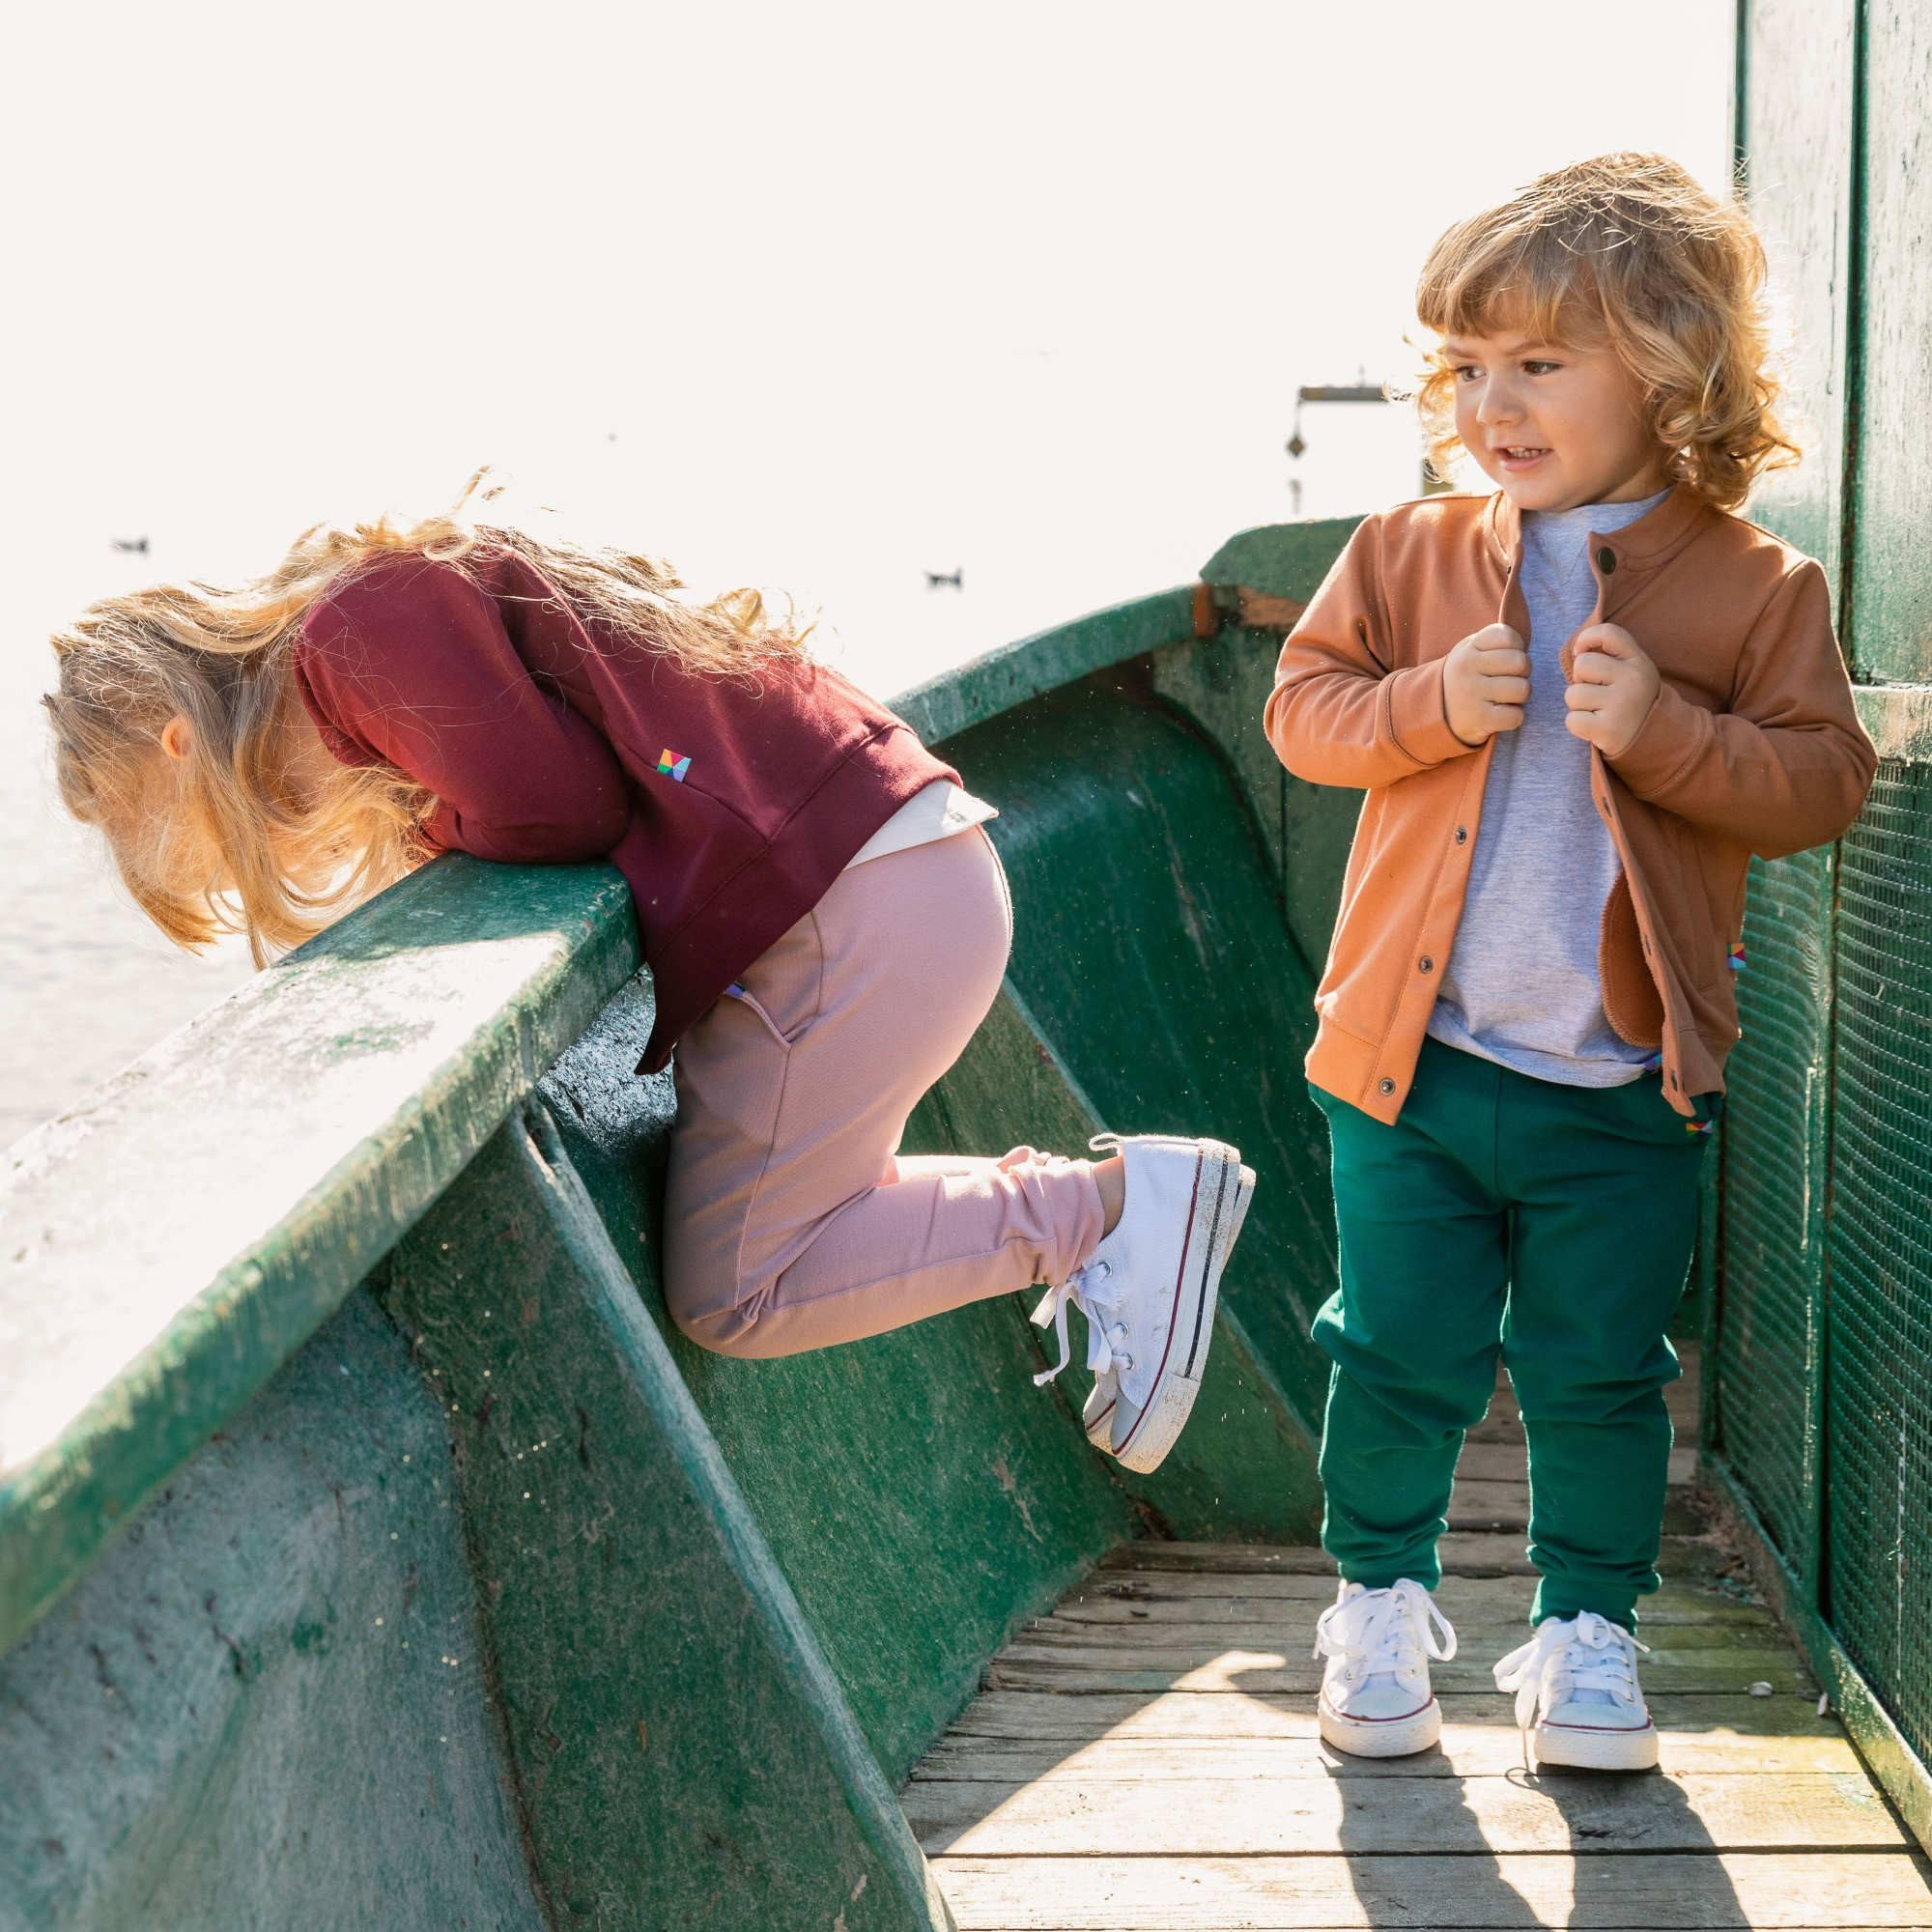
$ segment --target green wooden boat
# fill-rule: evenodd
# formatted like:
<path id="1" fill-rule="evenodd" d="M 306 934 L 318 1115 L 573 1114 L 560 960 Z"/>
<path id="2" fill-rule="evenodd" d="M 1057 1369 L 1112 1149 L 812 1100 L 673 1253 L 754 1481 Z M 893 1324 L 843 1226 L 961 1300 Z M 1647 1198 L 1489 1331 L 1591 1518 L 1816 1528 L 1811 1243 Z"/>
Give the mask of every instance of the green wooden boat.
<path id="1" fill-rule="evenodd" d="M 1100 1127 L 1208 1129 L 1237 1143 L 1261 1180 L 1221 1300 L 1206 1385 L 1177 1450 L 1146 1478 L 1093 1453 L 1077 1428 L 1082 1378 L 1034 1387 L 1043 1357 L 1017 1296 L 819 1355 L 744 1363 L 696 1352 L 665 1321 L 655 1276 L 669 1081 L 632 1077 L 652 1004 L 617 874 L 440 860 L 257 979 L 9 1152 L 0 1280 L 0 1928 L 815 1928 L 1425 1923 L 1516 1824 L 1449 1836 L 1414 1786 L 1370 1829 L 1359 1804 L 1194 1885 L 1165 1865 L 1069 1904 L 1059 1867 L 1015 1892 L 921 1776 L 979 1777 L 1023 1810 L 1086 1745 L 975 1702 L 1058 1682 L 1117 1752 L 1087 1823 L 1160 1769 L 1135 1754 L 1136 1712 L 1168 1690 L 1232 1691 L 1199 1722 L 1219 1754 L 1277 1772 L 1315 1605 L 1285 1585 L 1321 1576 L 1315 1457 L 1327 1372 L 1306 1330 L 1335 1278 L 1325 1133 L 1300 1071 L 1358 798 L 1286 775 L 1258 726 L 1281 633 L 1347 539 L 1351 518 L 1245 531 L 1183 586 L 1080 618 L 897 697 L 897 708 L 992 800 L 1020 921 L 1010 979 L 982 1035 L 915 1117 L 909 1149 L 1076 1148 Z M 1760 213 L 1800 310 L 1802 391 L 1825 448 L 1756 513 L 1827 561 L 1880 771 L 1867 812 L 1839 846 L 1751 868 L 1743 1027 L 1678 1337 L 1702 1397 L 1680 1420 L 1679 1623 L 1732 1646 L 1671 1648 L 1674 1719 L 1707 1769 L 1825 1780 L 1736 1842 L 1577 1823 L 1623 1849 L 1652 1915 L 1555 1922 L 1700 1924 L 1694 1851 L 1747 1923 L 1932 1925 L 1932 574 L 1921 424 L 1932 412 L 1932 270 L 1909 142 L 1932 71 L 1925 18 L 1833 4 L 1742 10 L 1736 129 L 1769 193 Z M 1520 1497 L 1490 1468 L 1467 1483 L 1470 1589 L 1520 1560 Z M 1353 1916 L 1320 1917 L 1312 1871 L 1334 1852 Z M 1088 1628 L 1143 1643 L 1126 1662 L 1082 1662 Z M 1759 1660 L 1776 1696 L 1755 1723 L 1739 1674 Z M 1280 1653 L 1240 1695 L 1242 1657 L 1272 1630 Z M 1182 1631 L 1162 1648 L 1132 1633 L 1140 1612 Z M 1493 1898 L 1453 1923 L 1524 1924 Z"/>

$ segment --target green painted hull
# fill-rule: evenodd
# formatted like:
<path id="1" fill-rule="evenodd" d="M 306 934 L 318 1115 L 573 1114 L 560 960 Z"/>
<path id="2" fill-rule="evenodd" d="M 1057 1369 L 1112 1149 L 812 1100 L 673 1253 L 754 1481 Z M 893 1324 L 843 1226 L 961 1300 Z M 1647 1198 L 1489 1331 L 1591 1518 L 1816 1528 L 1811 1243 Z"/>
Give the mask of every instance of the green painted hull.
<path id="1" fill-rule="evenodd" d="M 1075 1375 L 1038 1390 L 1039 1342 L 1015 1296 L 841 1350 L 766 1363 L 706 1356 L 668 1327 L 655 1275 L 669 1082 L 631 1074 L 652 1010 L 620 881 L 601 867 L 517 870 L 448 858 L 332 929 L 13 1153 L 19 1325 L 43 1373 L 13 1376 L 0 1547 L 0 1925 L 938 1927 L 948 1922 L 893 1794 L 907 1769 L 973 1694 L 987 1658 L 1111 1547 L 1141 1534 L 1309 1541 L 1319 1519 L 1313 1450 L 1322 1385 L 1305 1325 L 1333 1280 L 1322 1141 L 1299 1089 L 1321 906 L 1287 902 L 1288 827 L 1310 879 L 1338 881 L 1354 802 L 1290 781 L 1252 743 L 1276 640 L 1241 631 L 1197 640 L 1192 593 L 1175 592 L 1081 620 L 906 696 L 901 707 L 994 798 L 1021 931 L 1010 980 L 984 1030 L 913 1120 L 909 1149 L 1080 1148 L 1094 1130 L 1207 1126 L 1236 1139 L 1263 1175 L 1191 1428 L 1155 1476 L 1131 1477 L 1083 1441 Z M 1310 589 L 1350 526 L 1286 531 L 1278 546 Z M 107 1165 L 158 1182 L 102 1212 L 94 1179 Z"/>

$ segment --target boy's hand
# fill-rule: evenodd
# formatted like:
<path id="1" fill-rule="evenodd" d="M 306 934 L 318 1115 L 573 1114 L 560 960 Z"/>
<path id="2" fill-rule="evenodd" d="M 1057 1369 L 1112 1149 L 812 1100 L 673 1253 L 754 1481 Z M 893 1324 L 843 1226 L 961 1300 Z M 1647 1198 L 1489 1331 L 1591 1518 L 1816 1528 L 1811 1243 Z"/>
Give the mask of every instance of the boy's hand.
<path id="1" fill-rule="evenodd" d="M 1443 686 L 1446 718 L 1452 731 L 1471 747 L 1482 745 L 1494 731 L 1520 728 L 1529 693 L 1530 661 L 1520 635 L 1510 626 L 1495 622 L 1463 639 L 1453 647 L 1444 660 Z"/>
<path id="2" fill-rule="evenodd" d="M 1662 684 L 1659 671 L 1629 632 L 1614 624 L 1599 623 L 1581 630 L 1571 642 L 1573 680 L 1565 687 L 1566 729 L 1597 747 L 1607 759 L 1620 755 L 1634 739 Z"/>

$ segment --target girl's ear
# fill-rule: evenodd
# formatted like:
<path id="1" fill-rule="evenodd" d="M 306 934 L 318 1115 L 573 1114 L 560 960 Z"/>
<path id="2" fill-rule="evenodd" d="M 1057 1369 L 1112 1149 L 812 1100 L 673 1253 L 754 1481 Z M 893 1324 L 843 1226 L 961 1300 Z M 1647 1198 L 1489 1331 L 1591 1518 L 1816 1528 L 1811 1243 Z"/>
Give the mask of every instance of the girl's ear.
<path id="1" fill-rule="evenodd" d="M 164 725 L 160 733 L 160 744 L 167 755 L 178 760 L 187 756 L 191 748 L 192 728 L 185 715 L 176 714 Z"/>

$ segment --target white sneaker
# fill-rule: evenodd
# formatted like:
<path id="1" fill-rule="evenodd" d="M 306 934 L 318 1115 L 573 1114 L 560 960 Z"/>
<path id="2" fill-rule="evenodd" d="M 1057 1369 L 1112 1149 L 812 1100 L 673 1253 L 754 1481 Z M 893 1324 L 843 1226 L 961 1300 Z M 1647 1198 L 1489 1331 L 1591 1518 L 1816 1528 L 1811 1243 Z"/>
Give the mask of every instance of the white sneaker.
<path id="1" fill-rule="evenodd" d="M 1456 1655 L 1456 1634 L 1425 1586 L 1406 1577 L 1388 1588 L 1368 1589 L 1358 1582 L 1343 1581 L 1335 1601 L 1318 1619 L 1314 1657 L 1328 1657 L 1318 1703 L 1318 1724 L 1322 1739 L 1337 1749 L 1363 1756 L 1400 1755 L 1429 1747 L 1439 1740 L 1441 1712 L 1430 1683 L 1429 1658 L 1447 1661 Z M 1447 1647 L 1438 1647 L 1432 1625 L 1438 1626 Z"/>
<path id="2" fill-rule="evenodd" d="M 1635 1655 L 1650 1649 L 1621 1625 L 1585 1610 L 1573 1619 L 1545 1618 L 1529 1640 L 1494 1663 L 1493 1674 L 1498 1690 L 1517 1690 L 1516 1711 L 1527 1769 L 1532 1737 L 1540 1763 L 1614 1770 L 1646 1770 L 1658 1764 L 1658 1734 L 1637 1684 Z"/>
<path id="3" fill-rule="evenodd" d="M 1068 1304 L 1079 1306 L 1089 1324 L 1087 1367 L 1099 1378 L 1083 1410 L 1083 1427 L 1097 1446 L 1107 1447 L 1125 1466 L 1144 1473 L 1157 1467 L 1176 1440 L 1197 1396 L 1210 1340 L 1219 1281 L 1251 1200 L 1256 1178 L 1232 1146 L 1210 1139 L 1100 1134 L 1089 1144 L 1094 1151 L 1118 1149 L 1124 1162 L 1124 1199 L 1121 1218 L 1081 1267 L 1044 1295 L 1031 1317 L 1037 1325 L 1055 1324 L 1061 1358 L 1035 1382 L 1051 1381 L 1071 1359 L 1065 1322 Z M 1111 1425 L 1111 1439 L 1100 1442 L 1102 1418 Z M 1101 1387 L 1112 1373 L 1111 1406 Z"/>
<path id="4" fill-rule="evenodd" d="M 1112 1453 L 1113 1419 L 1119 1403 L 1120 1396 L 1117 1373 L 1110 1365 L 1095 1380 L 1083 1406 L 1082 1429 L 1091 1444 L 1107 1453 Z"/>

